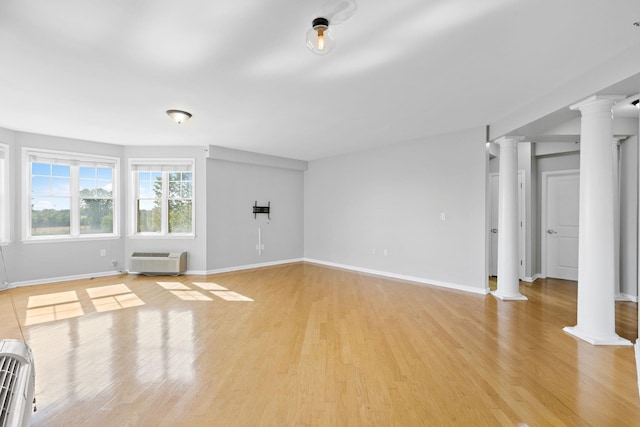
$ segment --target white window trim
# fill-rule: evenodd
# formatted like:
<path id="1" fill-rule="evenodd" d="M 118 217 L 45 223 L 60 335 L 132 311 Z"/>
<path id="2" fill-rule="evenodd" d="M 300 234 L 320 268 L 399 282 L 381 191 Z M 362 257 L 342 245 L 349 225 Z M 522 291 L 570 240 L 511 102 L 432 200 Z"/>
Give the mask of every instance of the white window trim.
<path id="1" fill-rule="evenodd" d="M 102 240 L 116 239 L 120 237 L 120 204 L 119 191 L 120 159 L 116 157 L 52 150 L 29 147 L 22 147 L 22 164 L 23 172 L 22 176 L 23 202 L 23 228 L 22 243 L 77 241 Z M 59 160 L 76 167 L 80 164 L 94 164 L 98 167 L 104 165 L 113 166 L 112 182 L 113 202 L 113 232 L 101 234 L 79 234 L 79 223 L 75 219 L 73 205 L 79 203 L 80 195 L 74 188 L 78 188 L 79 177 L 72 172 L 70 179 L 71 193 L 71 213 L 70 235 L 36 236 L 31 236 L 31 171 L 29 160 L 31 156 L 40 157 L 44 159 Z"/>
<path id="2" fill-rule="evenodd" d="M 2 217 L 0 221 L 0 245 L 8 245 L 11 241 L 11 225 L 10 192 L 10 167 L 11 163 L 10 154 L 10 149 L 9 145 L 0 142 L 0 173 L 2 174 L 1 178 L 0 199 L 0 206 Z"/>
<path id="3" fill-rule="evenodd" d="M 129 204 L 130 208 L 128 213 L 130 226 L 128 237 L 132 239 L 194 239 L 196 226 L 196 199 L 195 158 L 130 158 L 128 162 L 129 182 Z M 144 232 L 141 233 L 137 232 L 137 199 L 138 185 L 136 171 L 134 168 L 140 167 L 144 168 L 145 166 L 149 168 L 156 167 L 161 167 L 156 171 L 165 173 L 170 172 L 172 167 L 179 167 L 188 168 L 192 175 L 192 233 Z M 162 224 L 162 230 L 168 230 L 168 216 L 163 214 L 161 218 Z M 163 187 L 168 184 L 163 177 Z M 163 188 L 163 200 L 167 197 Z"/>

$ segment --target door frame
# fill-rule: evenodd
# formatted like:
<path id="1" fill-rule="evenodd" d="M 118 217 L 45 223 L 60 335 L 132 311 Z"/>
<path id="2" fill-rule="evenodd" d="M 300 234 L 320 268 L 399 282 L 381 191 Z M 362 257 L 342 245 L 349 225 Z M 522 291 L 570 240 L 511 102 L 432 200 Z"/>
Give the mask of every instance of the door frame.
<path id="1" fill-rule="evenodd" d="M 519 214 L 520 227 L 519 230 L 519 257 L 520 261 L 519 266 L 519 279 L 523 281 L 526 277 L 526 231 L 526 198 L 525 183 L 526 175 L 524 170 L 518 170 L 518 192 Z M 489 260 L 489 272 L 491 269 L 492 260 L 491 239 L 491 218 L 493 206 L 490 205 L 489 230 L 489 252 L 488 256 Z M 499 172 L 493 172 L 489 174 L 489 191 L 491 191 L 491 179 L 497 176 L 499 181 Z M 491 200 L 491 193 L 489 196 L 489 203 Z"/>
<path id="2" fill-rule="evenodd" d="M 571 169 L 567 170 L 542 172 L 541 177 L 542 181 L 541 202 L 541 224 L 540 228 L 541 244 L 540 252 L 541 256 L 541 267 L 540 278 L 547 278 L 547 232 L 546 234 L 547 226 L 547 198 L 549 178 L 555 176 L 577 175 L 579 177 L 580 173 L 580 169 Z"/>

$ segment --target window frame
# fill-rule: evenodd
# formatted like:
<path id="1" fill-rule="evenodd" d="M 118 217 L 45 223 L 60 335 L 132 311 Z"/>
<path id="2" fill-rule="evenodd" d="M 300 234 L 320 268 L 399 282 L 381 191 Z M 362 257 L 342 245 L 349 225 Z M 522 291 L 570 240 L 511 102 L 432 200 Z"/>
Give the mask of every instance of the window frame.
<path id="1" fill-rule="evenodd" d="M 194 158 L 130 158 L 128 167 L 129 173 L 129 222 L 130 226 L 128 238 L 159 239 L 192 239 L 196 237 L 196 192 L 195 167 L 196 163 Z M 162 177 L 162 189 L 160 218 L 161 226 L 160 232 L 138 232 L 138 205 L 139 185 L 138 172 L 160 172 Z M 169 233 L 169 214 L 168 210 L 169 192 L 169 175 L 173 172 L 191 172 L 191 232 Z"/>
<path id="2" fill-rule="evenodd" d="M 119 193 L 120 159 L 116 157 L 44 149 L 28 147 L 23 147 L 22 152 L 23 182 L 23 232 L 22 239 L 23 243 L 44 242 L 75 241 L 116 239 L 120 237 L 120 198 Z M 70 170 L 69 184 L 70 190 L 70 230 L 68 235 L 54 235 L 36 236 L 32 235 L 32 212 L 31 208 L 32 192 L 32 164 L 38 160 L 42 162 L 69 166 Z M 112 210 L 113 228 L 111 233 L 80 233 L 81 209 L 80 201 L 87 198 L 80 195 L 80 167 L 107 167 L 112 169 Z"/>

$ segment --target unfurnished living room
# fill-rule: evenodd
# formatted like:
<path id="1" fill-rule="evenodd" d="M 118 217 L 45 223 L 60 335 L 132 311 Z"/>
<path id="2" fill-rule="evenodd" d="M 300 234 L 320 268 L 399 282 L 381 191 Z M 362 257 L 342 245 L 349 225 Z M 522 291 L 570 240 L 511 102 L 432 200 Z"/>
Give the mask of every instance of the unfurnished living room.
<path id="1" fill-rule="evenodd" d="M 636 0 L 539 2 L 520 0 L 369 0 L 124 2 L 9 0 L 0 4 L 0 426 L 640 426 L 638 272 L 639 259 L 640 3 Z"/>

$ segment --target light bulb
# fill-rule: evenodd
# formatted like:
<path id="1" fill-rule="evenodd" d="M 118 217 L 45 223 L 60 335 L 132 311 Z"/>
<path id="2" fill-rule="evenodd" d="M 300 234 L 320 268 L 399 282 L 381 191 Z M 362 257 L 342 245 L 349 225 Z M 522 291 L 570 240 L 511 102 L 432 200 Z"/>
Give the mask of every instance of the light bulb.
<path id="1" fill-rule="evenodd" d="M 324 34 L 324 29 L 321 28 L 317 30 L 318 36 L 318 49 L 322 51 L 323 50 L 325 49 Z"/>

